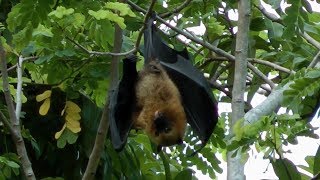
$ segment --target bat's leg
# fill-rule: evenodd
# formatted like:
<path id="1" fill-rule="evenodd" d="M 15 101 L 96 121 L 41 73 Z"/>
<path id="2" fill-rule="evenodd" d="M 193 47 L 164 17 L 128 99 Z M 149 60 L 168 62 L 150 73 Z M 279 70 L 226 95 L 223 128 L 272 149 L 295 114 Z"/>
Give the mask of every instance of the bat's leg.
<path id="1" fill-rule="evenodd" d="M 130 55 L 124 59 L 123 60 L 123 79 L 130 80 L 128 79 L 132 79 L 135 80 L 137 76 L 136 64 L 137 60 L 137 56 L 136 56 L 132 54 Z"/>

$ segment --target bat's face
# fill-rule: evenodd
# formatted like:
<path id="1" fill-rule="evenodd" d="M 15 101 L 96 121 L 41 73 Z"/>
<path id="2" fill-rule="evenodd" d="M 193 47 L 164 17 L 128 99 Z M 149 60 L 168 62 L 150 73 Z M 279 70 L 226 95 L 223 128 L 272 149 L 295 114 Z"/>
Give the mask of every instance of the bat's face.
<path id="1" fill-rule="evenodd" d="M 163 146 L 169 146 L 177 144 L 182 144 L 185 131 L 186 121 L 184 112 L 178 113 L 180 112 L 174 111 L 176 112 L 170 112 L 176 109 L 170 109 L 172 110 L 160 111 L 156 111 L 155 114 L 153 123 L 152 127 L 153 131 L 150 133 L 153 133 L 152 136 L 153 141 L 158 145 Z"/>

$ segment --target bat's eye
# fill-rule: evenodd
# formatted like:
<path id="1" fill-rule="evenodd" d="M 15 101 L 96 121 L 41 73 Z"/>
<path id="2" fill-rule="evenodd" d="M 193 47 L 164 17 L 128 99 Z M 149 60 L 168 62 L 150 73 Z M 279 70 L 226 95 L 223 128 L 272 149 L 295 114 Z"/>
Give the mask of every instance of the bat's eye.
<path id="1" fill-rule="evenodd" d="M 160 73 L 160 72 L 159 68 L 154 65 L 150 65 L 150 69 L 151 71 L 156 73 Z"/>
<path id="2" fill-rule="evenodd" d="M 171 128 L 168 128 L 168 127 L 164 129 L 165 133 L 169 133 L 171 130 Z"/>

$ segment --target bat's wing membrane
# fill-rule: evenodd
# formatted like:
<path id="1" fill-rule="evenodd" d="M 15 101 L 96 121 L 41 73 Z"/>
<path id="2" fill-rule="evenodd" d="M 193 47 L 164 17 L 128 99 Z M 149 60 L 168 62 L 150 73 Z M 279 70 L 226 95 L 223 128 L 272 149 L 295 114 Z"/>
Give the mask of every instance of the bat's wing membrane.
<path id="1" fill-rule="evenodd" d="M 123 75 L 117 88 L 113 93 L 110 100 L 110 113 L 109 111 L 110 130 L 111 138 L 113 146 L 116 150 L 122 150 L 127 141 L 128 134 L 131 129 L 133 124 L 132 115 L 131 113 L 134 111 L 135 101 L 135 86 L 137 79 L 136 60 L 136 56 L 131 55 L 123 60 Z"/>
<path id="2" fill-rule="evenodd" d="M 144 35 L 145 47 L 144 55 L 146 64 L 149 59 L 155 58 L 159 60 L 166 70 L 170 77 L 179 89 L 182 99 L 188 122 L 204 144 L 206 143 L 210 137 L 218 120 L 218 114 L 217 103 L 212 93 L 207 81 L 201 72 L 193 66 L 189 58 L 187 50 L 177 51 L 169 47 L 162 39 L 158 33 L 156 28 L 153 24 L 153 19 L 150 19 L 148 23 L 147 28 Z"/>

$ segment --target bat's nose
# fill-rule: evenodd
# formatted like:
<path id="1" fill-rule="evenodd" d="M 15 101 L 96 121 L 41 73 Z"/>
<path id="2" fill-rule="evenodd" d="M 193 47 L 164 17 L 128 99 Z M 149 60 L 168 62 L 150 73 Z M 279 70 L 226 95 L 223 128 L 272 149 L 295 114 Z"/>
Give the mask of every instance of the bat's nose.
<path id="1" fill-rule="evenodd" d="M 177 143 L 178 145 L 182 145 L 183 144 L 183 140 L 182 139 L 178 139 Z"/>

